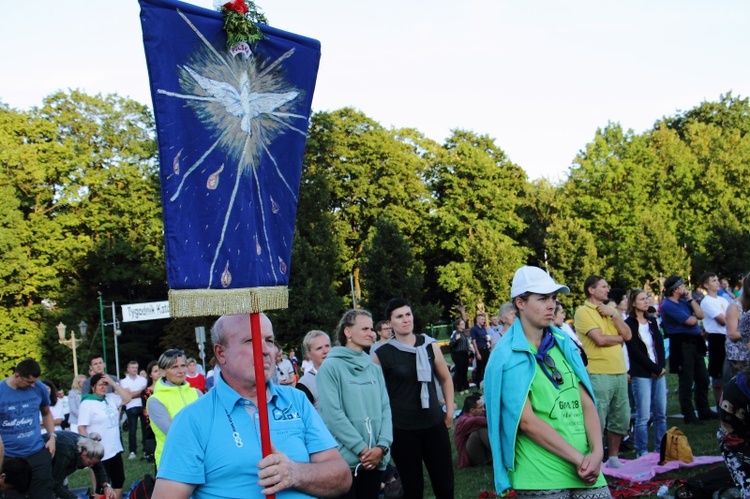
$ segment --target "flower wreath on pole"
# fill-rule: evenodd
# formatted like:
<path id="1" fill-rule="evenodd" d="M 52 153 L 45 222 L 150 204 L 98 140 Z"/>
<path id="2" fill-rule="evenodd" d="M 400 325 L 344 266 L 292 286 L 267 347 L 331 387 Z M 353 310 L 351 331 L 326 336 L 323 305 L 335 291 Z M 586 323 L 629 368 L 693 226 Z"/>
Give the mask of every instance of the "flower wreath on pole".
<path id="1" fill-rule="evenodd" d="M 224 15 L 224 29 L 227 34 L 227 47 L 232 55 L 242 54 L 246 58 L 251 54 L 250 45 L 256 43 L 264 38 L 263 34 L 256 24 L 257 23 L 267 24 L 268 22 L 264 14 L 260 12 L 252 0 L 233 0 L 222 4 L 221 1 L 215 1 L 215 5 Z"/>

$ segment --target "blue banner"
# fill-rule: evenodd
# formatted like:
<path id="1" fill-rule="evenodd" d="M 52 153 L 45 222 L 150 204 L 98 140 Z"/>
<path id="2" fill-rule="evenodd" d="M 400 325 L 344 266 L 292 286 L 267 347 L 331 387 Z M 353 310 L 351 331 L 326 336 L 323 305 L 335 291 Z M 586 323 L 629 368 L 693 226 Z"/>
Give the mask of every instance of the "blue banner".
<path id="1" fill-rule="evenodd" d="M 171 290 L 224 290 L 286 286 L 289 278 L 291 252 L 303 155 L 320 55 L 320 42 L 260 24 L 266 38 L 235 57 L 227 51 L 222 13 L 171 0 L 140 0 L 143 35 L 157 128 L 164 218 L 168 284 Z"/>

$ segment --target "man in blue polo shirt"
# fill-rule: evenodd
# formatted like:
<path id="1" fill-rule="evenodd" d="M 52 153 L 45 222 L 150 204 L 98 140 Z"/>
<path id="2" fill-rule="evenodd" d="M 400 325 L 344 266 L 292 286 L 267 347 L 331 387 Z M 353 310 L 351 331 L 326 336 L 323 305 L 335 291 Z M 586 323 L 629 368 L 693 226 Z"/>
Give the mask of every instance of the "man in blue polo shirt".
<path id="1" fill-rule="evenodd" d="M 219 317 L 211 331 L 215 357 L 222 371 L 210 393 L 183 409 L 173 421 L 165 445 L 153 495 L 153 499 L 198 499 L 260 497 L 265 486 L 265 494 L 275 494 L 279 499 L 338 496 L 347 492 L 351 485 L 351 475 L 348 466 L 337 450 L 337 444 L 304 393 L 291 387 L 276 386 L 269 382 L 274 372 L 276 351 L 271 321 L 261 314 L 261 330 L 271 438 L 274 452 L 262 459 L 256 386 L 249 314 Z"/>
<path id="2" fill-rule="evenodd" d="M 705 363 L 706 345 L 701 333 L 700 321 L 705 315 L 699 304 L 692 297 L 680 276 L 671 274 L 664 282 L 664 300 L 661 306 L 662 325 L 670 341 L 670 371 L 679 375 L 679 386 L 678 391 L 681 410 L 686 424 L 696 423 L 696 416 L 691 394 L 694 386 L 695 405 L 698 411 L 698 418 L 702 420 L 713 419 L 717 417 L 711 410 L 708 403 L 709 376 Z"/>

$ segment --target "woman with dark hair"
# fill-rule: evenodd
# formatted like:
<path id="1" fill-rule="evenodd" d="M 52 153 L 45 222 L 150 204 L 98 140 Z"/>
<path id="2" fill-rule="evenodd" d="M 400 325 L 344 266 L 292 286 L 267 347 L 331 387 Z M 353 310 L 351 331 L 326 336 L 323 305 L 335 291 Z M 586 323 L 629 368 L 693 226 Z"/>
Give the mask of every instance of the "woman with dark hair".
<path id="1" fill-rule="evenodd" d="M 435 498 L 454 498 L 454 477 L 451 445 L 448 432 L 453 423 L 454 401 L 453 385 L 448 368 L 439 347 L 433 338 L 414 332 L 414 319 L 410 303 L 400 298 L 394 298 L 387 303 L 385 316 L 390 321 L 395 337 L 377 350 L 375 363 L 381 365 L 391 403 L 394 440 L 392 448 L 392 455 L 402 481 L 405 497 L 423 497 L 424 483 L 422 465 L 426 465 Z M 436 380 L 441 384 L 447 412 L 443 412 L 437 395 Z"/>
<path id="2" fill-rule="evenodd" d="M 727 333 L 725 345 L 726 350 L 725 381 L 738 374 L 747 366 L 750 359 L 750 288 L 750 273 L 742 280 L 743 286 L 739 298 L 731 303 L 727 309 L 725 318 Z"/>
<path id="3" fill-rule="evenodd" d="M 372 318 L 369 312 L 362 310 L 350 310 L 342 316 L 337 327 L 337 338 L 339 345 L 331 349 L 316 375 L 316 379 L 322 419 L 338 443 L 338 450 L 347 462 L 353 474 L 352 486 L 344 498 L 375 499 L 379 496 L 383 473 L 389 461 L 389 451 L 393 438 L 390 405 L 382 370 L 374 364 L 365 349 L 371 347 L 375 341 Z"/>
<path id="4" fill-rule="evenodd" d="M 122 490 L 125 479 L 124 467 L 122 457 L 123 450 L 120 432 L 120 407 L 128 403 L 132 397 L 130 391 L 124 389 L 105 373 L 98 373 L 91 377 L 90 387 L 91 393 L 84 395 L 79 410 L 78 426 L 80 434 L 86 437 L 95 432 L 101 436 L 101 442 L 104 448 L 104 454 L 101 461 L 111 481 L 116 499 L 122 499 Z M 110 385 L 115 391 L 108 393 Z"/>
<path id="5" fill-rule="evenodd" d="M 141 393 L 144 421 L 144 455 L 143 459 L 149 462 L 155 462 L 154 455 L 156 447 L 156 438 L 150 424 L 150 419 L 147 407 L 147 401 L 154 391 L 155 383 L 163 376 L 163 372 L 158 365 L 158 361 L 154 360 L 149 363 L 146 368 L 147 378 L 147 386 Z"/>
<path id="6" fill-rule="evenodd" d="M 636 409 L 635 430 L 635 442 L 636 456 L 640 457 L 648 453 L 648 421 L 653 420 L 654 446 L 658 447 L 666 430 L 666 408 L 667 404 L 665 358 L 663 339 L 656 319 L 647 313 L 650 305 L 648 294 L 641 289 L 633 289 L 628 299 L 628 318 L 624 321 L 631 328 L 632 338 L 625 342 L 630 361 L 630 374 Z"/>
<path id="7" fill-rule="evenodd" d="M 469 361 L 469 334 L 470 330 L 466 328 L 466 322 L 462 319 L 457 319 L 454 323 L 454 330 L 451 335 L 449 344 L 451 353 L 451 358 L 455 367 L 453 382 L 454 382 L 454 391 L 463 394 L 469 391 L 468 373 Z"/>
<path id="8" fill-rule="evenodd" d="M 59 401 L 55 384 L 50 379 L 42 379 L 41 381 L 46 387 L 49 393 L 50 399 L 50 409 L 53 418 L 55 430 L 62 430 L 61 424 L 64 418 L 63 408 Z M 40 415 L 40 423 L 42 426 L 42 434 L 46 434 L 46 430 L 42 424 L 41 413 Z"/>
<path id="9" fill-rule="evenodd" d="M 724 461 L 737 487 L 742 488 L 742 498 L 750 497 L 750 417 L 748 417 L 747 409 L 750 405 L 750 372 L 746 369 L 728 382 L 724 384 L 719 407 L 720 428 L 717 435 Z"/>

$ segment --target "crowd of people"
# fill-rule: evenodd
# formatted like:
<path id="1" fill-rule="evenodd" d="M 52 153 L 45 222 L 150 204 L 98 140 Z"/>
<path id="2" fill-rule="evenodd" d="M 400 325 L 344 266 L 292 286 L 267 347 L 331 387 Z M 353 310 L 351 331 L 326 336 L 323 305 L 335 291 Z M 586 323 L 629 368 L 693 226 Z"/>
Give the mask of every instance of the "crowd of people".
<path id="1" fill-rule="evenodd" d="M 680 275 L 671 275 L 663 281 L 663 293 L 658 297 L 643 289 L 612 289 L 602 276 L 590 275 L 584 283 L 585 302 L 576 308 L 571 328 L 557 294 L 570 292 L 566 286 L 555 283 L 547 273 L 535 267 L 523 267 L 514 274 L 510 304 L 515 310 L 514 323 L 496 328 L 487 325 L 480 313 L 470 330 L 465 315 L 457 320 L 450 340 L 456 390 L 463 394 L 471 388 L 465 371 L 475 357 L 473 380 L 487 397 L 479 410 L 468 396 L 464 410 L 470 412 L 476 434 L 472 436 L 474 455 L 482 456 L 483 426 L 476 424 L 476 411 L 486 408 L 489 439 L 498 493 L 514 488 L 518 497 L 610 497 L 601 473 L 601 467 L 618 468 L 623 465 L 618 458 L 624 438 L 629 438 L 638 458 L 658 449 L 667 429 L 667 365 L 678 378 L 678 396 L 685 425 L 720 419 L 719 439 L 726 462 L 745 497 L 750 497 L 750 419 L 744 417 L 750 402 L 750 377 L 746 372 L 750 355 L 750 297 L 746 293 L 750 277 L 733 291 L 727 281 L 710 272 L 700 276 L 698 288 L 689 291 Z M 481 461 L 459 448 L 459 464 L 472 465 Z M 457 447 L 466 447 L 467 436 L 456 437 Z M 505 314 L 503 308 L 490 324 Z M 558 476 L 548 470 L 560 470 Z"/>
<path id="2" fill-rule="evenodd" d="M 286 354 L 276 342 L 270 318 L 260 314 L 264 380 L 255 377 L 250 315 L 221 316 L 210 331 L 215 356 L 207 373 L 181 350 L 169 349 L 140 372 L 138 362 L 130 361 L 121 381 L 106 374 L 102 357 L 89 358 L 89 376 L 76 376 L 67 395 L 41 376 L 41 366 L 33 359 L 23 360 L 0 386 L 1 453 L 0 490 L 10 497 L 72 497 L 65 480 L 75 470 L 90 467 L 95 490 L 109 499 L 122 498 L 125 479 L 123 455 L 136 460 L 139 423 L 142 458 L 154 462 L 156 474 L 155 498 L 210 498 L 278 494 L 282 497 L 378 498 L 390 483 L 399 482 L 405 497 L 423 497 L 425 468 L 435 497 L 454 498 L 454 467 L 449 431 L 452 427 L 459 468 L 493 464 L 496 492 L 530 498 L 611 497 L 601 469 L 621 467 L 618 457 L 624 437 L 631 433 L 637 458 L 657 448 L 666 430 L 666 363 L 678 375 L 680 408 L 687 425 L 720 418 L 719 445 L 736 482 L 750 495 L 750 423 L 744 415 L 750 404 L 750 376 L 745 371 L 750 355 L 750 298 L 743 287 L 738 297 L 728 295 L 715 273 L 701 276 L 700 288 L 689 292 L 680 276 L 667 277 L 660 301 L 646 290 L 611 290 L 603 276 L 589 275 L 584 284 L 585 299 L 568 323 L 558 296 L 571 290 L 537 267 L 524 266 L 515 273 L 508 302 L 489 318 L 479 311 L 472 322 L 466 313 L 456 320 L 448 344 L 452 365 L 448 364 L 435 338 L 415 332 L 411 304 L 397 297 L 388 302 L 382 321 L 360 308 L 344 313 L 332 337 L 314 329 L 303 336 L 301 364 L 292 348 Z M 262 456 L 258 404 L 259 389 L 266 393 L 272 452 Z M 466 395 L 461 410 L 456 410 L 454 394 Z M 123 421 L 128 431 L 126 452 L 121 432 Z"/>
<path id="3" fill-rule="evenodd" d="M 122 498 L 125 479 L 122 428 L 128 428 L 128 459 L 137 459 L 138 426 L 140 422 L 142 458 L 153 462 L 159 458 L 172 417 L 183 407 L 198 398 L 204 392 L 187 384 L 190 360 L 179 350 L 168 350 L 157 361 L 151 362 L 146 370 L 139 372 L 136 360 L 128 363 L 125 377 L 119 380 L 106 373 L 102 356 L 92 355 L 89 359 L 89 376 L 76 375 L 67 396 L 48 379 L 40 379 L 41 368 L 35 359 L 26 359 L 17 365 L 12 375 L 0 384 L 0 435 L 4 444 L 2 484 L 0 488 L 5 497 L 59 498 L 70 499 L 77 497 L 67 487 L 67 477 L 77 469 L 92 468 L 92 490 L 111 499 Z"/>

